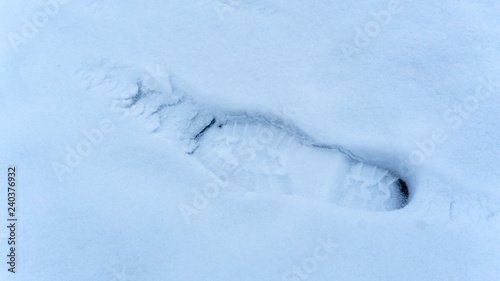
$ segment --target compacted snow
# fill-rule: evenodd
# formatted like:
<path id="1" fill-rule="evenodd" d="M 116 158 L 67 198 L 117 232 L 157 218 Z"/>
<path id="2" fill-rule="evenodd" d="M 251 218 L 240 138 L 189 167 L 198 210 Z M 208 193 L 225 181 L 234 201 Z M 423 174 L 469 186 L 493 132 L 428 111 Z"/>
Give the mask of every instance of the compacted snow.
<path id="1" fill-rule="evenodd" d="M 9 263 L 8 192 L 5 186 L 0 202 L 5 226 L 0 228 L 1 280 L 327 280 L 498 280 L 500 276 L 500 40 L 500 4 L 494 1 L 353 1 L 210 0 L 190 1 L 26 1 L 1 3 L 1 87 L 0 159 L 7 175 L 7 167 L 17 167 L 15 265 Z"/>

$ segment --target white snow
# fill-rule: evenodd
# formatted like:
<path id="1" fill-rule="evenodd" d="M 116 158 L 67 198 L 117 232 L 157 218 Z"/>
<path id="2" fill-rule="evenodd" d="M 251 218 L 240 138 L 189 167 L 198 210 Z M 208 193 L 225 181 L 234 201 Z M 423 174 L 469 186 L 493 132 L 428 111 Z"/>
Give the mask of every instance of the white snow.
<path id="1" fill-rule="evenodd" d="M 0 31 L 4 39 L 0 45 L 0 120 L 0 161 L 6 177 L 8 164 L 18 166 L 17 214 L 18 218 L 16 274 L 7 271 L 7 220 L 0 224 L 0 280 L 110 280 L 498 280 L 500 276 L 500 42 L 500 2 L 486 0 L 436 1 L 298 1 L 294 0 L 104 1 L 25 0 L 0 2 Z M 347 176 L 372 177 L 376 185 L 387 172 L 405 179 L 411 196 L 405 208 L 373 201 L 342 201 L 337 189 Z M 239 133 L 224 158 L 245 171 L 232 174 L 231 184 L 225 185 L 213 173 L 220 171 L 202 157 L 218 149 L 228 135 L 226 128 L 244 129 L 245 125 L 271 127 L 275 136 L 287 135 L 294 141 L 284 150 L 274 145 L 259 149 L 247 134 Z M 0 191 L 0 213 L 7 217 L 7 190 Z M 314 147 L 313 143 L 329 146 L 335 151 Z M 195 138 L 215 118 L 215 124 Z"/>

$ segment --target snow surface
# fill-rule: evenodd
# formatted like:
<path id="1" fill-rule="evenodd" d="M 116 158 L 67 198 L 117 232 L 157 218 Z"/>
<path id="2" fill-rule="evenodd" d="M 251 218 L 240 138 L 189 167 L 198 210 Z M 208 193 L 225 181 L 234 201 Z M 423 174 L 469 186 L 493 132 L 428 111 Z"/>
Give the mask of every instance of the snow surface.
<path id="1" fill-rule="evenodd" d="M 25 1 L 1 1 L 0 83 L 1 87 L 0 159 L 2 167 L 18 166 L 18 257 L 15 275 L 7 271 L 7 228 L 0 228 L 0 280 L 120 280 L 498 280 L 500 276 L 500 41 L 500 1 L 353 1 L 240 0 L 160 1 Z M 281 151 L 289 166 L 261 164 L 261 156 L 244 165 L 259 169 L 278 167 L 279 189 L 261 193 L 268 183 L 259 180 L 254 191 L 244 187 L 243 176 L 203 198 L 206 187 L 219 183 L 200 154 L 214 145 L 220 128 L 216 124 L 194 139 L 215 118 L 237 114 L 253 125 L 277 119 L 288 134 L 306 136 L 312 142 L 342 149 L 339 155 L 353 154 L 356 160 L 376 168 L 375 173 L 390 171 L 407 182 L 410 194 L 408 205 L 385 213 L 333 203 L 324 187 L 348 170 L 325 162 L 325 150 L 293 144 L 297 156 Z M 7 193 L 2 190 L 0 211 L 6 216 Z M 160 117 L 156 110 L 164 104 L 177 105 Z M 284 184 L 282 175 L 290 175 L 294 185 Z M 149 92 L 139 100 L 141 86 Z M 85 155 L 74 155 L 79 148 Z"/>

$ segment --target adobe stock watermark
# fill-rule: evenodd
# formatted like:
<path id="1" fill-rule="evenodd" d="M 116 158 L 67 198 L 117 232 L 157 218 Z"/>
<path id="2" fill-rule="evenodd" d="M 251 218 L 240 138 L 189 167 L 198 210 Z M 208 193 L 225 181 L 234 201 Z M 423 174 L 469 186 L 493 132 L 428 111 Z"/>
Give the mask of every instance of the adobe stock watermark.
<path id="1" fill-rule="evenodd" d="M 171 73 L 165 70 L 164 70 L 160 64 L 156 64 L 154 68 L 152 67 L 146 67 L 146 74 L 142 76 L 141 80 L 144 87 L 148 89 L 157 89 L 159 88 L 166 83 L 170 84 L 170 79 Z"/>
<path id="2" fill-rule="evenodd" d="M 218 16 L 220 20 L 224 20 L 227 16 L 233 12 L 241 5 L 242 1 L 243 0 L 218 0 L 212 3 L 213 7 Z"/>
<path id="3" fill-rule="evenodd" d="M 123 266 L 119 269 L 121 270 L 113 269 L 109 272 L 110 277 L 109 281 L 125 281 L 138 280 L 141 272 L 138 271 L 136 266 L 132 267 L 127 266 Z"/>
<path id="4" fill-rule="evenodd" d="M 102 119 L 97 127 L 90 130 L 81 130 L 84 138 L 79 141 L 74 147 L 66 146 L 66 155 L 64 164 L 54 160 L 52 164 L 52 168 L 58 179 L 61 183 L 63 180 L 63 175 L 69 173 L 73 172 L 73 170 L 81 164 L 83 160 L 89 156 L 93 151 L 95 147 L 101 143 L 103 139 L 105 134 L 109 134 L 115 130 L 115 126 L 110 119 Z"/>
<path id="5" fill-rule="evenodd" d="M 226 150 L 220 151 L 215 149 L 201 158 L 214 156 L 216 158 L 211 162 L 222 162 L 221 168 L 217 170 L 209 172 L 212 181 L 206 184 L 201 191 L 195 188 L 193 198 L 190 204 L 179 203 L 178 208 L 187 225 L 205 209 L 209 206 L 211 201 L 215 199 L 220 195 L 220 191 L 229 185 L 231 178 L 235 177 L 245 169 L 245 165 L 255 160 L 257 154 L 269 148 L 269 145 L 277 139 L 279 144 L 283 139 L 283 135 L 281 138 L 275 139 L 276 136 L 270 128 L 265 127 L 259 129 L 253 134 L 247 137 L 244 141 L 233 143 L 230 141 L 226 141 Z M 233 153 L 231 159 L 227 158 L 228 153 Z M 292 136 L 287 145 L 291 143 L 293 139 Z M 207 165 L 207 169 L 211 169 Z"/>
<path id="6" fill-rule="evenodd" d="M 476 86 L 474 93 L 466 96 L 461 103 L 452 106 L 441 115 L 445 125 L 435 128 L 431 133 L 429 137 L 416 141 L 416 149 L 413 150 L 406 159 L 402 159 L 402 165 L 409 167 L 422 165 L 426 160 L 434 154 L 438 145 L 445 143 L 451 133 L 457 130 L 462 126 L 463 122 L 470 118 L 474 113 L 478 111 L 482 103 L 483 103 L 495 93 L 497 88 L 500 87 L 500 82 L 499 77 L 495 77 L 491 76 L 480 78 L 480 84 Z"/>
<path id="7" fill-rule="evenodd" d="M 9 32 L 8 37 L 10 43 L 12 47 L 16 52 L 19 50 L 19 46 L 28 42 L 28 40 L 34 38 L 38 31 L 47 25 L 49 21 L 49 19 L 55 17 L 59 12 L 61 6 L 68 4 L 71 0 L 39 0 L 38 3 L 41 9 L 36 12 L 29 18 L 23 18 L 23 25 L 20 32 Z"/>
<path id="8" fill-rule="evenodd" d="M 318 239 L 318 244 L 315 248 L 311 256 L 304 258 L 301 263 L 296 265 L 292 267 L 283 274 L 281 279 L 284 281 L 296 281 L 307 280 L 318 270 L 319 266 L 323 263 L 334 253 L 335 249 L 339 248 L 339 245 L 332 242 L 330 235 L 327 239 Z"/>
<path id="9" fill-rule="evenodd" d="M 281 108 L 281 112 L 284 116 L 289 118 L 294 117 L 295 117 L 297 113 L 296 112 L 297 110 L 293 107 L 286 105 Z"/>
<path id="10" fill-rule="evenodd" d="M 52 161 L 52 168 L 59 182 L 62 182 L 64 174 L 72 173 L 102 142 L 104 138 L 115 130 L 117 125 L 117 121 L 122 120 L 130 116 L 131 108 L 124 107 L 123 102 L 119 100 L 113 100 L 110 110 L 115 114 L 110 118 L 101 119 L 97 126 L 89 130 L 83 129 L 82 132 L 83 138 L 73 146 L 67 145 L 66 150 L 65 161 Z M 168 73 L 161 70 L 158 64 L 155 68 L 149 67 L 146 68 L 146 73 L 141 78 L 142 83 L 141 85 L 147 89 L 159 89 L 162 83 L 162 79 L 170 77 Z M 140 89 L 135 89 L 134 92 L 126 91 L 119 93 L 122 99 L 126 99 L 131 97 L 131 96 Z M 113 81 L 108 81 L 108 83 L 113 83 Z"/>
<path id="11" fill-rule="evenodd" d="M 171 91 L 171 87 L 170 80 L 171 75 L 170 72 L 164 70 L 160 64 L 157 64 L 153 67 L 150 66 L 146 67 L 146 72 L 139 80 L 137 87 L 132 90 L 134 91 L 124 91 L 120 92 L 117 96 L 112 102 L 111 106 L 111 110 L 113 113 L 120 114 L 120 119 L 124 119 L 129 116 L 133 109 L 131 106 L 126 106 L 128 105 L 123 102 L 131 99 L 141 91 L 150 92 L 155 92 L 160 94 L 164 94 Z"/>
<path id="12" fill-rule="evenodd" d="M 402 12 L 403 8 L 399 0 L 390 0 L 386 8 L 377 12 L 372 12 L 371 14 L 372 20 L 368 21 L 362 28 L 358 27 L 355 28 L 355 34 L 352 43 L 341 43 L 340 46 L 342 52 L 344 56 L 347 60 L 351 60 L 354 56 L 361 53 L 362 49 L 366 48 L 371 44 L 372 40 L 379 36 L 382 30 L 392 22 L 394 16 Z"/>

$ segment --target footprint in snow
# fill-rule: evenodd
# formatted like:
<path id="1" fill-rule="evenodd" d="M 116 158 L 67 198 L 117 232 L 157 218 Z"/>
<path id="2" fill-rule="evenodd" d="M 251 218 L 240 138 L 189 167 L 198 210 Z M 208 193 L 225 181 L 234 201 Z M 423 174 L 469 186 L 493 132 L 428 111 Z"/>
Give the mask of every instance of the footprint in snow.
<path id="1" fill-rule="evenodd" d="M 222 173 L 228 175 L 231 183 L 252 192 L 273 193 L 308 197 L 327 201 L 340 206 L 375 211 L 389 211 L 402 208 L 408 204 L 408 189 L 405 182 L 391 171 L 363 161 L 348 151 L 340 147 L 319 144 L 312 138 L 295 126 L 275 116 L 258 113 L 220 111 L 198 103 L 173 83 L 171 77 L 161 77 L 157 80 L 149 81 L 140 80 L 133 83 L 119 83 L 112 73 L 100 72 L 97 76 L 92 74 L 94 70 L 82 70 L 79 75 L 85 84 L 97 85 L 112 96 L 118 97 L 122 107 L 142 117 L 154 132 L 178 143 L 188 153 L 196 157 L 211 171 L 217 175 Z"/>

